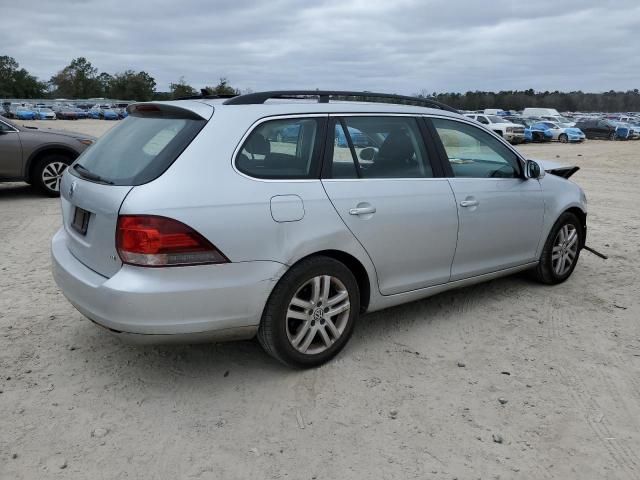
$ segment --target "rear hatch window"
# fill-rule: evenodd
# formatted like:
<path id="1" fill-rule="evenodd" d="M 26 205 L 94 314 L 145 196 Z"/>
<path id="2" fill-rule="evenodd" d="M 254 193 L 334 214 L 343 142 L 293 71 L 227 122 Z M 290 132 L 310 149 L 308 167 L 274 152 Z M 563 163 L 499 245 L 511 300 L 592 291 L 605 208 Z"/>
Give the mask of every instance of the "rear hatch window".
<path id="1" fill-rule="evenodd" d="M 155 104 L 139 104 L 131 106 L 129 116 L 103 136 L 79 158 L 70 170 L 73 175 L 98 183 L 125 186 L 135 186 L 150 182 L 160 176 L 176 159 L 198 134 L 207 121 L 191 111 L 169 105 Z"/>

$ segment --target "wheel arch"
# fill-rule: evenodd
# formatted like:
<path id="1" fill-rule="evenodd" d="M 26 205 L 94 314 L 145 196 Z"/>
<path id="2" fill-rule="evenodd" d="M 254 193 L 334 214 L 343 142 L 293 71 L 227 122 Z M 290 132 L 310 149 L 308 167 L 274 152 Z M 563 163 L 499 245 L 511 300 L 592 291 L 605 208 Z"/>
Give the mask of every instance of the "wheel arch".
<path id="1" fill-rule="evenodd" d="M 572 206 L 561 213 L 571 213 L 575 215 L 580 221 L 581 227 L 583 231 L 582 243 L 581 248 L 585 246 L 586 240 L 587 224 L 586 226 L 587 214 L 585 211 L 580 208 L 576 206 Z"/>
<path id="2" fill-rule="evenodd" d="M 31 154 L 26 163 L 26 172 L 25 177 L 32 181 L 33 179 L 34 169 L 40 159 L 41 159 L 48 155 L 57 154 L 63 155 L 74 161 L 79 155 L 79 153 L 71 148 L 63 145 L 53 145 L 49 146 L 45 146 L 31 153 Z"/>
<path id="3" fill-rule="evenodd" d="M 364 313 L 367 309 L 369 305 L 371 297 L 371 281 L 365 267 L 357 258 L 350 254 L 340 250 L 335 250 L 329 249 L 315 252 L 299 259 L 289 267 L 290 268 L 302 261 L 312 257 L 322 256 L 332 258 L 344 264 L 353 274 L 357 281 L 360 292 L 360 312 Z"/>

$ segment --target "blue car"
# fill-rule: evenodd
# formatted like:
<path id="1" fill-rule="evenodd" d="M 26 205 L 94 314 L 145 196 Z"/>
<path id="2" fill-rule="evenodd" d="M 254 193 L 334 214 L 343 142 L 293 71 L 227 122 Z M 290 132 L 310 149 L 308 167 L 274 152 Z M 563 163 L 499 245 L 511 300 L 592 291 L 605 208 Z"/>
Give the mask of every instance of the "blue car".
<path id="1" fill-rule="evenodd" d="M 506 117 L 510 122 L 524 126 L 525 142 L 550 142 L 553 138 L 553 133 L 551 129 L 538 119 L 525 118 L 517 116 Z"/>
<path id="2" fill-rule="evenodd" d="M 614 125 L 616 129 L 615 131 L 616 139 L 623 140 L 627 140 L 631 138 L 633 133 L 633 130 L 630 125 L 620 122 L 613 121 L 609 120 L 610 123 Z"/>
<path id="3" fill-rule="evenodd" d="M 106 109 L 102 109 L 101 115 L 101 119 L 102 118 L 106 120 L 117 120 L 120 118 L 118 114 L 115 110 L 108 108 L 104 108 Z"/>
<path id="4" fill-rule="evenodd" d="M 292 124 L 285 127 L 275 131 L 269 138 L 269 140 L 280 142 L 293 143 L 297 143 L 299 135 L 300 128 L 300 124 Z"/>
<path id="5" fill-rule="evenodd" d="M 24 107 L 20 107 L 16 109 L 15 114 L 15 118 L 21 120 L 36 120 L 36 113 L 32 110 Z"/>
<path id="6" fill-rule="evenodd" d="M 374 142 L 371 141 L 368 136 L 359 130 L 352 127 L 348 127 L 349 135 L 350 136 L 354 146 L 355 147 L 359 148 L 371 146 L 375 146 Z M 344 147 L 348 146 L 347 140 L 345 135 L 343 129 L 336 126 L 336 132 L 335 141 L 337 146 Z"/>

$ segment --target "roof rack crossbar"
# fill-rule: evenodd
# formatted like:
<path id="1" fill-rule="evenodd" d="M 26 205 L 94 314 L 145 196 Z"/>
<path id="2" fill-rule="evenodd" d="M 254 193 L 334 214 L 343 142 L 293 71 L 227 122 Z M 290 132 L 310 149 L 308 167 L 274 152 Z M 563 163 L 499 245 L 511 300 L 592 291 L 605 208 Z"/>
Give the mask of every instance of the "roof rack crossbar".
<path id="1" fill-rule="evenodd" d="M 236 96 L 225 101 L 224 105 L 243 105 L 262 104 L 271 99 L 295 99 L 301 97 L 318 97 L 318 103 L 329 103 L 330 98 L 349 100 L 355 98 L 364 101 L 389 100 L 393 100 L 397 103 L 411 104 L 443 110 L 458 113 L 456 109 L 432 99 L 392 94 L 369 92 L 347 91 L 311 90 L 284 90 L 280 91 L 275 91 L 257 92 Z"/>

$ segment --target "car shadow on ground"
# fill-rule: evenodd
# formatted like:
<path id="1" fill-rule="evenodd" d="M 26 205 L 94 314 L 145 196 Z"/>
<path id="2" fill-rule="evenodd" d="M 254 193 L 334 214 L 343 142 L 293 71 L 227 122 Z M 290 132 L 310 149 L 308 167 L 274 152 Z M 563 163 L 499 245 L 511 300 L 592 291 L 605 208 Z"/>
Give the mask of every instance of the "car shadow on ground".
<path id="1" fill-rule="evenodd" d="M 36 189 L 27 183 L 0 183 L 0 201 L 5 201 L 27 199 L 48 198 L 36 191 Z"/>
<path id="2" fill-rule="evenodd" d="M 75 329 L 74 342 L 86 345 L 83 356 L 86 368 L 104 373 L 100 360 L 106 355 L 119 366 L 113 373 L 117 372 L 122 382 L 127 376 L 133 381 L 140 378 L 154 378 L 160 384 L 173 384 L 180 379 L 180 384 L 192 384 L 193 388 L 197 388 L 197 382 L 221 382 L 231 373 L 236 378 L 253 379 L 260 382 L 277 379 L 283 376 L 302 374 L 301 370 L 290 369 L 267 355 L 256 340 L 212 344 L 142 346 L 125 344 L 105 331 L 86 321 L 84 327 Z M 435 329 L 442 324 L 457 319 L 457 328 L 461 328 L 460 322 L 478 323 L 472 312 L 474 308 L 485 311 L 495 302 L 495 295 L 518 297 L 532 289 L 539 295 L 539 288 L 545 288 L 528 279 L 524 273 L 439 294 L 432 297 L 362 316 L 351 339 L 343 350 L 333 362 L 348 361 L 365 353 L 369 348 L 387 348 L 392 346 L 392 330 L 408 332 L 420 330 L 424 333 L 425 323 Z M 468 313 L 462 317 L 460 312 L 464 309 Z"/>

